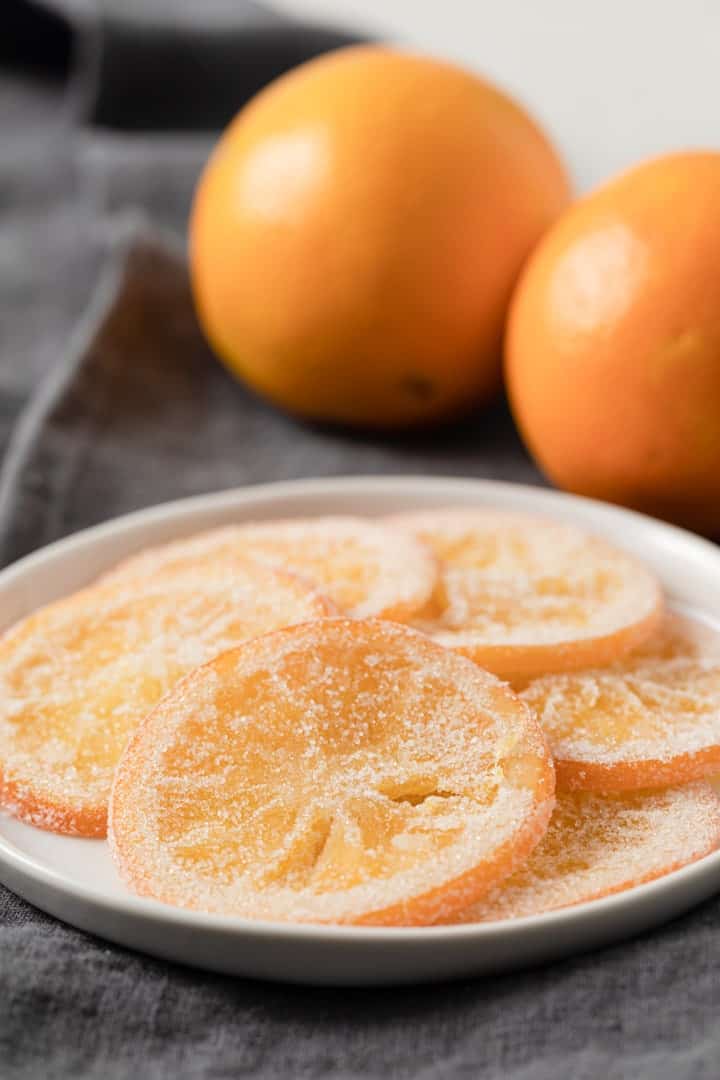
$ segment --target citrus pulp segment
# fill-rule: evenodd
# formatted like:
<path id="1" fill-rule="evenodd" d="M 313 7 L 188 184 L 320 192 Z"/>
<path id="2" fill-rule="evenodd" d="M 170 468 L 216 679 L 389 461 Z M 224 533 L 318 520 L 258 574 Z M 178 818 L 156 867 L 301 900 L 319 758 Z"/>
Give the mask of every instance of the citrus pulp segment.
<path id="1" fill-rule="evenodd" d="M 662 601 L 660 589 L 652 574 L 625 553 L 571 525 L 529 515 L 489 510 L 440 509 L 396 516 L 390 519 L 429 545 L 441 562 L 440 580 L 431 604 L 411 622 L 439 643 L 462 652 L 501 677 L 522 680 L 539 674 L 610 662 L 646 638 L 659 619 Z"/>
<path id="2" fill-rule="evenodd" d="M 553 804 L 554 773 L 542 734 L 532 715 L 511 691 L 465 658 L 446 651 L 421 634 L 389 621 L 326 619 L 266 635 L 222 655 L 191 674 L 159 704 L 131 739 L 116 773 L 110 812 L 110 846 L 124 881 L 137 893 L 191 909 L 274 920 L 385 925 L 430 923 L 470 904 L 528 854 L 545 830 Z"/>
<path id="3" fill-rule="evenodd" d="M 707 784 L 697 783 L 682 787 L 610 796 L 581 792 L 560 794 L 546 835 L 527 860 L 514 874 L 454 921 L 461 922 L 485 922 L 532 915 L 593 900 L 648 882 L 695 861 L 717 848 L 720 843 L 720 798 Z"/>
<path id="4" fill-rule="evenodd" d="M 427 547 L 406 533 L 386 525 L 354 517 L 339 516 L 271 521 L 227 526 L 147 550 L 127 559 L 103 578 L 129 580 L 160 574 L 170 570 L 178 572 L 213 565 L 248 556 L 285 566 L 315 583 L 346 613 L 362 617 L 377 616 L 402 620 L 424 606 L 430 597 L 437 581 L 437 563 Z"/>
<path id="5" fill-rule="evenodd" d="M 555 759 L 559 786 L 569 790 L 626 791 L 704 778 L 720 771 L 720 634 L 707 625 L 669 612 L 656 635 L 627 657 L 606 668 L 596 668 L 536 679 L 522 691 L 522 697 L 535 711 L 547 735 Z"/>
<path id="6" fill-rule="evenodd" d="M 201 586 L 184 587 L 173 582 L 145 582 L 142 590 L 122 584 L 92 587 L 50 605 L 21 621 L 0 638 L 0 804 L 24 820 L 51 831 L 90 836 L 104 836 L 113 771 L 130 732 L 142 717 L 181 676 L 218 653 L 250 637 L 290 623 L 328 615 L 334 607 L 297 578 L 251 563 L 242 570 L 236 567 L 232 580 L 207 574 Z"/>

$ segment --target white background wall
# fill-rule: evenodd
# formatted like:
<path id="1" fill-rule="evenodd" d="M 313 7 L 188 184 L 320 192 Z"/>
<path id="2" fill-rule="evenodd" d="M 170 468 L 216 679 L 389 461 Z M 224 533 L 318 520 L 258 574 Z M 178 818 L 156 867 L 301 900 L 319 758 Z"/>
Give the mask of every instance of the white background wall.
<path id="1" fill-rule="evenodd" d="M 585 189 L 646 156 L 671 149 L 702 146 L 720 149 L 720 0 L 424 0 L 275 0 L 275 7 L 369 30 L 463 63 L 492 78 L 523 100 L 547 126 L 564 152 L 579 187 Z"/>

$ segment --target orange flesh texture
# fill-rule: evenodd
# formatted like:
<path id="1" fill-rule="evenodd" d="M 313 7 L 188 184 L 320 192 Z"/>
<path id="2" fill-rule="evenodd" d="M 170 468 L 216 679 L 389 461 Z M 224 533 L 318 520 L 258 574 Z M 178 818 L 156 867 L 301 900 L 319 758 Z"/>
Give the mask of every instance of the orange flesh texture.
<path id="1" fill-rule="evenodd" d="M 141 552 L 125 560 L 103 577 L 104 581 L 132 581 L 167 573 L 191 573 L 209 566 L 227 565 L 230 571 L 235 560 L 249 557 L 287 568 L 318 586 L 342 611 L 359 616 L 380 616 L 402 621 L 427 603 L 437 581 L 437 563 L 429 549 L 418 540 L 388 526 L 348 516 L 293 519 L 226 526 Z"/>
<path id="2" fill-rule="evenodd" d="M 699 783 L 684 787 L 606 796 L 582 792 L 560 794 L 547 833 L 525 864 L 477 904 L 455 918 L 456 922 L 485 922 L 532 915 L 594 900 L 661 877 L 710 853 L 720 845 L 720 799 L 707 784 Z"/>
<path id="3" fill-rule="evenodd" d="M 530 683 L 521 696 L 534 709 L 548 737 L 555 760 L 559 787 L 565 790 L 629 791 L 708 777 L 720 770 L 720 634 L 709 626 L 670 612 L 656 635 L 635 652 L 612 666 L 542 678 Z"/>
<path id="4" fill-rule="evenodd" d="M 126 590 L 123 586 L 90 588 L 42 609 L 15 626 L 0 639 L 0 804 L 22 819 L 51 831 L 90 836 L 104 836 L 112 774 L 130 733 L 157 701 L 179 678 L 220 651 L 276 627 L 335 612 L 331 604 L 296 579 L 263 567 L 252 566 L 236 573 L 232 582 L 206 574 L 203 580 L 186 585 L 146 583 L 146 591 Z"/>
<path id="5" fill-rule="evenodd" d="M 662 598 L 659 586 L 651 574 L 624 553 L 574 527 L 523 514 L 448 509 L 396 516 L 391 521 L 407 528 L 431 547 L 441 563 L 440 582 L 431 605 L 411 623 L 444 645 L 462 652 L 498 675 L 516 682 L 550 671 L 558 671 L 611 662 L 648 637 L 661 618 Z"/>
<path id="6" fill-rule="evenodd" d="M 534 718 L 508 689 L 472 664 L 397 623 L 330 619 L 266 636 L 222 656 L 189 676 L 147 719 L 128 746 L 116 776 L 111 809 L 110 845 L 124 880 L 137 892 L 187 908 L 270 919 L 383 925 L 428 923 L 467 905 L 525 857 L 544 832 L 553 804 L 553 768 Z"/>

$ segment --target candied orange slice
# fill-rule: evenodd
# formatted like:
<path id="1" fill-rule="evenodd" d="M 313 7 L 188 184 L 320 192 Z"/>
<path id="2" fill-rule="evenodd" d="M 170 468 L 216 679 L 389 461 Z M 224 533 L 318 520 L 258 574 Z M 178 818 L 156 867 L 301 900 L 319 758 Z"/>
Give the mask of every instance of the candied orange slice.
<path id="1" fill-rule="evenodd" d="M 633 653 L 609 667 L 549 676 L 531 682 L 521 695 L 535 711 L 550 741 L 557 769 L 558 785 L 567 790 L 625 791 L 704 778 L 720 770 L 720 635 L 711 626 L 668 612 L 656 635 Z"/>
<path id="2" fill-rule="evenodd" d="M 440 580 L 431 604 L 410 622 L 442 645 L 462 652 L 501 677 L 519 681 L 550 671 L 562 671 L 612 661 L 649 635 L 660 616 L 662 602 L 660 589 L 652 575 L 632 559 L 605 542 L 568 525 L 529 515 L 481 510 L 444 509 L 396 516 L 389 520 L 411 531 L 434 550 L 441 563 Z"/>
<path id="3" fill-rule="evenodd" d="M 404 626 L 390 622 L 339 618 L 317 621 L 264 636 L 223 655 L 189 675 L 144 722 L 129 743 L 117 771 L 111 803 L 109 836 L 120 874 L 135 892 L 177 905 L 212 912 L 276 920 L 365 924 L 425 924 L 464 908 L 526 856 L 544 832 L 553 806 L 553 767 L 541 732 L 530 712 L 508 688 L 470 662 Z"/>
<path id="4" fill-rule="evenodd" d="M 309 519 L 292 519 L 227 526 L 147 550 L 125 560 L 104 576 L 103 580 L 132 579 L 217 565 L 240 556 L 257 558 L 284 566 L 312 581 L 344 612 L 360 617 L 375 616 L 402 621 L 427 604 L 437 581 L 437 562 L 428 548 L 412 536 L 386 525 L 351 517 L 321 517 Z"/>
<path id="5" fill-rule="evenodd" d="M 52 831 L 89 836 L 104 836 L 113 771 L 130 732 L 154 704 L 183 674 L 220 652 L 253 636 L 284 625 L 329 614 L 335 608 L 298 578 L 250 563 L 242 570 L 236 566 L 232 577 L 206 575 L 201 587 L 180 585 L 170 580 L 160 583 L 145 582 L 144 592 L 134 592 L 123 585 L 90 588 L 42 609 L 20 622 L 0 639 L 0 804 L 24 820 Z"/>
<path id="6" fill-rule="evenodd" d="M 657 878 L 705 856 L 720 845 L 720 799 L 707 784 L 697 783 L 677 788 L 603 796 L 582 792 L 560 794 L 547 832 L 526 862 L 478 903 L 455 918 L 454 922 L 485 922 L 532 915 L 585 902 L 625 890 Z"/>

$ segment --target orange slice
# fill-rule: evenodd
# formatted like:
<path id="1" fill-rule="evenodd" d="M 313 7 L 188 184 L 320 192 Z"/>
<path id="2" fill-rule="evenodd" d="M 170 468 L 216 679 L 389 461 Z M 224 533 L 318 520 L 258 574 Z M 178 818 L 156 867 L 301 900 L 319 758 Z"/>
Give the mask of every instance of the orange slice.
<path id="1" fill-rule="evenodd" d="M 428 923 L 467 906 L 528 854 L 545 830 L 553 804 L 553 769 L 541 732 L 532 715 L 510 690 L 466 659 L 446 651 L 422 635 L 392 622 L 338 618 L 309 623 L 259 638 L 193 672 L 147 718 L 128 745 L 117 771 L 111 803 L 109 841 L 122 877 L 135 892 L 183 907 L 274 920 L 385 925 Z"/>
<path id="2" fill-rule="evenodd" d="M 210 566 L 242 556 L 248 556 L 283 565 L 313 582 L 344 612 L 360 617 L 375 616 L 402 621 L 427 604 L 437 581 L 437 563 L 427 547 L 408 534 L 386 525 L 351 517 L 323 517 L 253 523 L 216 529 L 145 551 L 126 560 L 104 577 L 103 581 L 139 579 L 171 570 L 175 572 Z"/>
<path id="3" fill-rule="evenodd" d="M 430 606 L 411 623 L 443 645 L 463 653 L 504 678 L 522 680 L 539 674 L 610 662 L 647 637 L 660 617 L 662 599 L 658 584 L 650 573 L 622 552 L 572 526 L 527 515 L 479 510 L 447 509 L 395 516 L 391 521 L 411 531 L 434 550 L 441 563 L 440 582 Z"/>
<path id="4" fill-rule="evenodd" d="M 457 917 L 454 922 L 485 922 L 532 915 L 585 902 L 625 890 L 660 877 L 705 856 L 720 845 L 720 799 L 707 784 L 699 783 L 677 788 L 604 796 L 580 791 L 559 796 L 547 833 L 525 864 L 477 904 Z"/>
<path id="5" fill-rule="evenodd" d="M 134 594 L 122 586 L 92 587 L 44 608 L 22 621 L 0 639 L 0 803 L 23 820 L 52 831 L 89 836 L 105 835 L 107 804 L 114 770 L 130 731 L 179 677 L 223 650 L 279 626 L 328 614 L 332 605 L 292 576 L 250 563 L 243 571 L 237 566 L 232 578 L 206 576 L 201 588 L 146 582 L 145 592 Z"/>
<path id="6" fill-rule="evenodd" d="M 670 613 L 655 636 L 637 651 L 611 666 L 537 679 L 522 692 L 522 697 L 536 712 L 547 735 L 555 758 L 559 786 L 569 790 L 627 791 L 703 778 L 720 771 L 720 634 L 704 624 Z"/>

